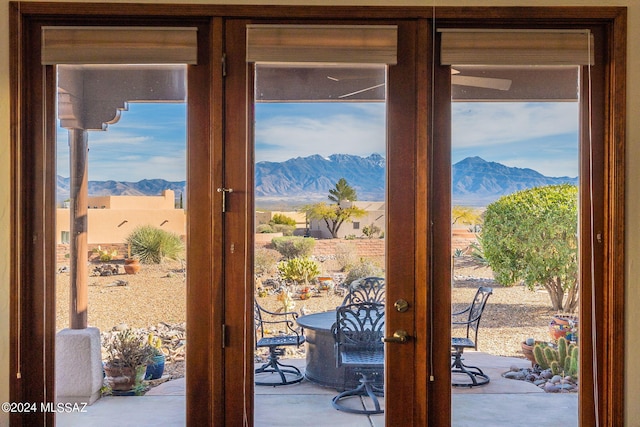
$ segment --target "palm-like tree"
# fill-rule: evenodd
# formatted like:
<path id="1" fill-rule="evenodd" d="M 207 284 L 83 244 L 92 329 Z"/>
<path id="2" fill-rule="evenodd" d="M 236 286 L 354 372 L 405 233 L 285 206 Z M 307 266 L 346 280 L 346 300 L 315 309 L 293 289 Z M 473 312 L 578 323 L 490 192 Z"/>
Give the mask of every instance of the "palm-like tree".
<path id="1" fill-rule="evenodd" d="M 329 190 L 329 194 L 328 198 L 332 201 L 339 205 L 340 205 L 342 201 L 357 201 L 357 195 L 356 190 L 351 187 L 347 182 L 345 178 L 340 178 L 338 182 L 335 184 L 335 188 Z"/>

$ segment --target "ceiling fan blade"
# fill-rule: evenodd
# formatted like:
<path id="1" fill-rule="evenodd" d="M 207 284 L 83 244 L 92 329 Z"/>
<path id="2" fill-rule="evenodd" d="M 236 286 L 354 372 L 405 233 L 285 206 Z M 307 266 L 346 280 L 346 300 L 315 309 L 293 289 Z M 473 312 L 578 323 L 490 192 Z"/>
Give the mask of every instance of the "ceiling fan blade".
<path id="1" fill-rule="evenodd" d="M 338 96 L 339 99 L 341 99 L 353 96 L 361 93 L 379 88 L 385 86 L 385 82 L 380 84 L 372 86 L 356 91 Z"/>
<path id="2" fill-rule="evenodd" d="M 468 86 L 492 89 L 506 91 L 510 89 L 512 81 L 508 79 L 503 79 L 483 77 L 466 76 L 455 74 L 451 76 L 451 83 L 457 85 Z"/>

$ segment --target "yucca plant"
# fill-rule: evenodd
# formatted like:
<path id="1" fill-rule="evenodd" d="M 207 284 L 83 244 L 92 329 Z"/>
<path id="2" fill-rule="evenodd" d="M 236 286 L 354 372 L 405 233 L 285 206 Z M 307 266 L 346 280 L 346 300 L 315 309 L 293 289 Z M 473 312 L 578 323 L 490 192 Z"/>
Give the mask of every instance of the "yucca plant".
<path id="1" fill-rule="evenodd" d="M 184 249 L 184 244 L 178 235 L 155 227 L 146 225 L 137 227 L 128 237 L 126 241 L 130 248 L 130 252 L 132 257 L 139 259 L 141 263 L 146 264 L 161 263 L 165 258 L 174 259 L 179 259 L 183 257 Z"/>

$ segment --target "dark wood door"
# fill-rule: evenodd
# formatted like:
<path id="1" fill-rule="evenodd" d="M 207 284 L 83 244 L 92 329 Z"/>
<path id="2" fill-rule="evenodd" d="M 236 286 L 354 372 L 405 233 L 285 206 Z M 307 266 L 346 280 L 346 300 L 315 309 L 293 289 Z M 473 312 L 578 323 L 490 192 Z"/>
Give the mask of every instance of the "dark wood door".
<path id="1" fill-rule="evenodd" d="M 387 289 L 386 334 L 391 335 L 397 330 L 406 330 L 411 337 L 406 344 L 390 343 L 386 345 L 385 392 L 385 416 L 387 425 L 416 425 L 416 399 L 419 380 L 415 372 L 425 372 L 425 346 L 419 346 L 422 335 L 416 340 L 416 313 L 420 306 L 416 301 L 415 290 L 424 280 L 424 255 L 424 224 L 417 220 L 427 207 L 419 203 L 424 200 L 424 165 L 419 156 L 423 151 L 418 149 L 418 126 L 415 119 L 418 101 L 416 89 L 417 71 L 414 52 L 418 28 L 414 22 L 400 22 L 398 26 L 398 65 L 388 66 L 387 97 L 387 137 L 386 160 L 387 174 L 386 271 Z M 234 189 L 226 197 L 226 211 L 224 215 L 225 328 L 226 332 L 225 355 L 225 415 L 227 423 L 240 423 L 243 418 L 253 420 L 253 338 L 252 334 L 253 276 L 254 195 L 253 148 L 253 66 L 245 61 L 246 29 L 247 21 L 234 20 L 226 22 L 225 133 L 224 156 L 224 187 Z M 409 302 L 409 310 L 401 312 L 394 308 L 394 302 L 401 299 Z"/>

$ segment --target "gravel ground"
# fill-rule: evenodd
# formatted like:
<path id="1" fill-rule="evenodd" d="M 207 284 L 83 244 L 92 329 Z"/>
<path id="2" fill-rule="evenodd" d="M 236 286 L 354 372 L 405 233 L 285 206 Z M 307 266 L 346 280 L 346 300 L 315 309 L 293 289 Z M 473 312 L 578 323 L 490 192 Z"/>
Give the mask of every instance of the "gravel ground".
<path id="1" fill-rule="evenodd" d="M 127 275 L 123 273 L 111 276 L 89 276 L 89 297 L 88 324 L 105 331 L 123 323 L 133 328 L 147 328 L 161 323 L 178 324 L 185 321 L 186 291 L 184 269 L 180 262 L 169 262 L 159 265 L 144 265 L 137 275 Z M 519 343 L 528 337 L 544 340 L 548 339 L 548 322 L 554 313 L 550 306 L 548 295 L 543 291 L 532 292 L 521 286 L 507 288 L 494 283 L 490 269 L 479 267 L 470 257 L 463 256 L 455 259 L 454 282 L 452 290 L 453 311 L 466 306 L 472 299 L 478 286 L 484 285 L 493 287 L 494 291 L 488 302 L 483 316 L 478 339 L 480 351 L 496 355 L 523 357 Z M 68 327 L 69 272 L 60 272 L 57 277 L 57 329 Z M 294 299 L 296 311 L 318 312 L 333 309 L 343 300 L 340 295 L 326 293 L 305 301 Z M 261 304 L 272 310 L 282 306 L 274 294 L 259 299 Z M 90 266 L 90 272 L 100 264 L 94 264 Z"/>

